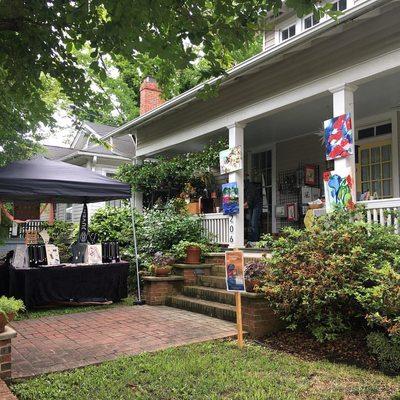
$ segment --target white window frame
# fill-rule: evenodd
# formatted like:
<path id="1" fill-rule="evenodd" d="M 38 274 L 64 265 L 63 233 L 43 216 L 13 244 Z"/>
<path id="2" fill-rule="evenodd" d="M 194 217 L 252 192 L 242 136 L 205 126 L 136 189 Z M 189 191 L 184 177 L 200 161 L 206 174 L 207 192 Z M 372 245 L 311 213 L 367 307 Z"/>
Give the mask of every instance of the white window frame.
<path id="1" fill-rule="evenodd" d="M 280 30 L 280 42 L 284 42 L 288 40 L 297 35 L 297 24 L 295 23 L 291 23 L 293 24 L 288 25 Z M 288 32 L 288 37 L 285 39 L 283 39 L 283 32 L 287 30 Z M 295 30 L 294 35 L 290 36 L 290 28 L 292 28 L 293 26 Z"/>

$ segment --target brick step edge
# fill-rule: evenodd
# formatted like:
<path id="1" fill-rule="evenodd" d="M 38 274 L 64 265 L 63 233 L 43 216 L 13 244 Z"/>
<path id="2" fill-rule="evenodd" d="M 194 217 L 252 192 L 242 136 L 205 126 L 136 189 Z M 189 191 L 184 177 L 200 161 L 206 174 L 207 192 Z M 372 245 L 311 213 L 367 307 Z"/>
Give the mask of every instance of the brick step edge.
<path id="1" fill-rule="evenodd" d="M 14 396 L 4 381 L 0 379 L 0 399 L 3 400 L 18 400 L 16 396 Z"/>
<path id="2" fill-rule="evenodd" d="M 198 313 L 225 320 L 235 322 L 236 320 L 236 314 L 235 307 L 231 305 L 223 304 L 215 302 L 198 299 L 193 298 L 181 295 L 175 296 L 169 296 L 166 301 L 166 305 L 169 306 L 186 310 Z"/>
<path id="3" fill-rule="evenodd" d="M 224 276 L 217 276 L 211 275 L 209 276 L 199 276 L 198 279 L 198 285 L 206 287 L 210 287 L 220 289 L 226 289 L 226 280 Z"/>
<path id="4" fill-rule="evenodd" d="M 192 298 L 221 303 L 224 304 L 235 305 L 235 296 L 233 292 L 229 292 L 225 289 L 220 289 L 203 286 L 184 286 L 182 294 L 186 296 Z"/>

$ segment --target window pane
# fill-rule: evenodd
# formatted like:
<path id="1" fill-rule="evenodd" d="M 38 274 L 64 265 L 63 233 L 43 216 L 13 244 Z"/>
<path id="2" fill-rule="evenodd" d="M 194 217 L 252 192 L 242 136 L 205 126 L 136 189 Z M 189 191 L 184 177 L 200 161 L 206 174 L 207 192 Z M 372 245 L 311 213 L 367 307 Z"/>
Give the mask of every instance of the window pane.
<path id="1" fill-rule="evenodd" d="M 313 16 L 313 25 L 314 25 L 318 24 L 320 20 L 319 21 L 319 17 Z"/>
<path id="2" fill-rule="evenodd" d="M 361 170 L 361 180 L 364 181 L 369 181 L 370 179 L 369 173 L 370 167 L 368 166 L 363 166 Z"/>
<path id="3" fill-rule="evenodd" d="M 363 183 L 362 186 L 362 193 L 364 193 L 370 190 L 370 186 L 369 183 Z"/>
<path id="4" fill-rule="evenodd" d="M 382 161 L 390 161 L 391 159 L 391 145 L 385 145 L 387 146 L 382 146 Z"/>
<path id="5" fill-rule="evenodd" d="M 388 124 L 380 125 L 376 127 L 376 135 L 380 135 L 393 133 L 392 132 L 392 124 L 390 123 Z"/>
<path id="6" fill-rule="evenodd" d="M 304 23 L 304 28 L 307 29 L 311 27 L 312 25 L 312 18 L 310 15 L 309 17 L 305 18 Z"/>
<path id="7" fill-rule="evenodd" d="M 367 128 L 359 130 L 358 133 L 358 139 L 362 139 L 370 137 L 373 137 L 375 133 L 375 131 L 374 127 L 370 127 L 372 128 Z"/>
<path id="8" fill-rule="evenodd" d="M 339 10 L 342 11 L 347 9 L 347 0 L 339 0 Z"/>
<path id="9" fill-rule="evenodd" d="M 380 185 L 381 187 L 381 181 L 377 182 L 373 182 L 372 185 L 372 194 L 376 194 L 375 193 L 379 196 L 377 197 L 381 197 L 381 190 Z"/>
<path id="10" fill-rule="evenodd" d="M 361 151 L 361 164 L 364 165 L 368 165 L 370 162 L 369 153 L 369 149 L 365 149 Z"/>
<path id="11" fill-rule="evenodd" d="M 267 151 L 267 168 L 271 168 L 272 164 L 272 153 L 271 151 Z"/>
<path id="12" fill-rule="evenodd" d="M 381 179 L 381 172 L 380 174 L 381 165 L 379 164 L 375 164 L 371 166 L 371 180 L 377 180 Z"/>
<path id="13" fill-rule="evenodd" d="M 383 187 L 383 196 L 386 197 L 391 196 L 391 180 L 384 180 L 382 185 Z"/>
<path id="14" fill-rule="evenodd" d="M 287 40 L 289 36 L 288 37 L 289 33 L 288 29 L 286 29 L 282 31 L 282 41 Z"/>
<path id="15" fill-rule="evenodd" d="M 376 148 L 371 148 L 371 163 L 376 163 L 380 162 L 380 147 L 374 147 Z"/>
<path id="16" fill-rule="evenodd" d="M 338 9 L 338 4 L 336 1 L 334 4 L 333 2 L 332 9 L 333 11 L 337 11 Z"/>
<path id="17" fill-rule="evenodd" d="M 297 26 L 293 25 L 289 27 L 289 37 L 291 37 L 295 35 L 296 31 L 296 27 Z"/>
<path id="18" fill-rule="evenodd" d="M 391 177 L 391 163 L 389 162 L 387 163 L 383 163 L 382 166 L 382 175 L 383 179 L 387 179 Z"/>

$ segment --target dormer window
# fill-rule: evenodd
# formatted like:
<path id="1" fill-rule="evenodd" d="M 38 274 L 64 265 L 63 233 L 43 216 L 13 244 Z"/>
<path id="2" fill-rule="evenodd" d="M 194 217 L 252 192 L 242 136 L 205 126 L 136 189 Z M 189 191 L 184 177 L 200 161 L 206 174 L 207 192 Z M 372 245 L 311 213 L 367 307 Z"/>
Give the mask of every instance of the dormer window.
<path id="1" fill-rule="evenodd" d="M 335 11 L 343 11 L 347 9 L 347 0 L 341 0 L 334 2 L 332 5 L 332 10 Z"/>
<path id="2" fill-rule="evenodd" d="M 296 25 L 294 24 L 286 28 L 281 31 L 281 41 L 284 41 L 294 36 L 295 36 L 296 32 Z"/>
<path id="3" fill-rule="evenodd" d="M 304 18 L 304 28 L 305 30 L 310 28 L 319 23 L 319 18 L 314 16 L 315 15 L 311 15 L 309 16 Z"/>

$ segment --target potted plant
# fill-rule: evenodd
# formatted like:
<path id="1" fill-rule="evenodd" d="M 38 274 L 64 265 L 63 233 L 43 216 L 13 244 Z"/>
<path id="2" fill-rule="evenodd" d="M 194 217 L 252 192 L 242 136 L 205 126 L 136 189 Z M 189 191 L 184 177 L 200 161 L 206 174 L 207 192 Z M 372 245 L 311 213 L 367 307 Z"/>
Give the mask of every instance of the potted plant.
<path id="1" fill-rule="evenodd" d="M 24 311 L 25 309 L 24 303 L 20 300 L 16 300 L 14 297 L 8 298 L 4 296 L 0 296 L 0 333 L 4 332 L 6 325 L 13 320 L 19 311 Z"/>
<path id="2" fill-rule="evenodd" d="M 205 253 L 209 251 L 209 245 L 204 243 L 198 242 L 192 242 L 184 240 L 173 246 L 172 251 L 176 259 L 180 260 L 184 260 L 185 264 L 201 264 L 201 259 L 202 253 Z"/>
<path id="3" fill-rule="evenodd" d="M 244 273 L 245 279 L 246 291 L 250 292 L 254 292 L 256 287 L 260 286 L 263 278 L 265 274 L 266 264 L 260 261 L 255 262 L 251 262 L 245 265 L 245 269 Z"/>
<path id="4" fill-rule="evenodd" d="M 156 252 L 153 258 L 153 269 L 155 276 L 162 277 L 168 276 L 171 272 L 172 268 L 172 265 L 175 261 L 174 257 L 168 254 L 165 254 L 165 255 L 161 252 Z"/>

